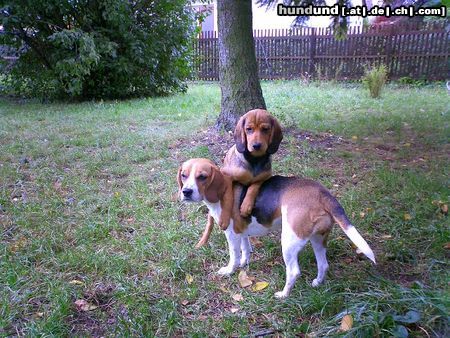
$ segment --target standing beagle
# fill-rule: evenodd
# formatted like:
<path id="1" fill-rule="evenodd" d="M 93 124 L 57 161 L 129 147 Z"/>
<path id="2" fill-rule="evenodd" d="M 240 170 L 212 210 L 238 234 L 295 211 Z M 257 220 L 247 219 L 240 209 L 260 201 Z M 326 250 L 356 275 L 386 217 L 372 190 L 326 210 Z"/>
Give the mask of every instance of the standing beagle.
<path id="1" fill-rule="evenodd" d="M 240 266 L 244 266 L 249 263 L 251 249 L 248 236 L 262 236 L 281 227 L 281 241 L 283 257 L 286 267 L 286 282 L 282 291 L 275 293 L 275 297 L 284 298 L 288 296 L 300 272 L 298 261 L 298 254 L 310 240 L 317 262 L 318 273 L 312 284 L 313 288 L 324 281 L 328 265 L 326 257 L 326 242 L 333 225 L 337 223 L 354 244 L 375 264 L 375 255 L 367 243 L 350 222 L 342 207 L 326 188 L 313 180 L 293 177 L 273 176 L 264 182 L 260 187 L 251 216 L 251 223 L 241 232 L 237 232 L 233 226 L 228 226 L 225 232 L 229 248 L 229 262 L 227 266 L 221 268 L 218 273 L 224 275 L 232 274 Z M 210 215 L 218 222 L 223 222 L 223 199 L 225 195 L 222 190 L 231 190 L 233 184 L 230 178 L 222 174 L 214 163 L 206 159 L 192 159 L 182 164 L 178 173 L 178 182 L 180 190 L 180 197 L 182 201 L 203 202 L 207 205 Z M 239 193 L 246 189 L 235 183 L 235 192 Z M 233 225 L 232 217 L 229 225 Z"/>

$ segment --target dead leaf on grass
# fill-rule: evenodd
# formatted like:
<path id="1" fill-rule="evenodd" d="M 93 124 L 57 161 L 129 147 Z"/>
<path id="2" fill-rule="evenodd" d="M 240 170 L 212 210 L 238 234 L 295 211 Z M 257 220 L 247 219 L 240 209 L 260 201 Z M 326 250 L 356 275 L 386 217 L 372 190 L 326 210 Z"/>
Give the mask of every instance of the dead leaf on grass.
<path id="1" fill-rule="evenodd" d="M 230 292 L 229 291 L 224 284 L 221 284 L 219 288 L 222 292 L 226 293 Z"/>
<path id="2" fill-rule="evenodd" d="M 387 235 L 382 235 L 381 238 L 384 239 L 392 239 L 392 235 L 386 234 Z"/>
<path id="3" fill-rule="evenodd" d="M 85 284 L 81 281 L 76 279 L 69 281 L 69 284 L 74 285 L 83 285 Z"/>
<path id="4" fill-rule="evenodd" d="M 36 319 L 41 318 L 44 316 L 44 312 L 37 312 L 35 313 L 34 313 L 32 317 Z"/>
<path id="5" fill-rule="evenodd" d="M 192 284 L 194 280 L 194 277 L 190 274 L 186 274 L 185 279 L 188 284 Z"/>
<path id="6" fill-rule="evenodd" d="M 13 252 L 19 251 L 20 250 L 29 244 L 26 238 L 22 236 L 18 240 L 13 242 L 10 246 L 10 250 Z"/>
<path id="7" fill-rule="evenodd" d="M 230 309 L 231 313 L 235 313 L 239 311 L 239 308 L 233 307 Z"/>
<path id="8" fill-rule="evenodd" d="M 239 273 L 238 278 L 240 285 L 243 288 L 247 287 L 253 284 L 253 281 L 250 279 L 245 270 L 241 270 Z"/>
<path id="9" fill-rule="evenodd" d="M 448 205 L 446 204 L 444 204 L 440 206 L 441 212 L 444 214 L 448 214 Z"/>
<path id="10" fill-rule="evenodd" d="M 234 294 L 232 297 L 233 300 L 238 301 L 242 301 L 243 299 L 243 298 L 242 294 L 238 293 L 239 294 Z"/>
<path id="11" fill-rule="evenodd" d="M 256 237 L 250 237 L 250 240 L 251 244 L 255 247 L 259 247 L 263 246 L 263 242 L 261 241 Z"/>
<path id="12" fill-rule="evenodd" d="M 443 245 L 444 250 L 445 249 L 449 250 L 450 248 L 450 242 Z"/>
<path id="13" fill-rule="evenodd" d="M 255 292 L 263 290 L 268 287 L 269 283 L 265 281 L 260 282 L 254 283 L 256 284 L 252 286 L 252 291 L 256 291 Z"/>
<path id="14" fill-rule="evenodd" d="M 412 218 L 412 217 L 409 213 L 405 213 L 404 216 L 404 220 L 407 221 L 411 220 Z"/>
<path id="15" fill-rule="evenodd" d="M 353 320 L 352 316 L 347 314 L 342 319 L 341 323 L 340 330 L 345 332 L 348 331 L 352 328 L 353 324 Z"/>
<path id="16" fill-rule="evenodd" d="M 189 301 L 185 299 L 186 300 L 182 300 L 181 303 L 184 307 L 185 306 L 189 304 Z"/>
<path id="17" fill-rule="evenodd" d="M 85 312 L 94 310 L 98 308 L 98 306 L 92 304 L 82 299 L 78 299 L 80 300 L 75 301 L 75 303 L 77 310 L 81 312 Z"/>

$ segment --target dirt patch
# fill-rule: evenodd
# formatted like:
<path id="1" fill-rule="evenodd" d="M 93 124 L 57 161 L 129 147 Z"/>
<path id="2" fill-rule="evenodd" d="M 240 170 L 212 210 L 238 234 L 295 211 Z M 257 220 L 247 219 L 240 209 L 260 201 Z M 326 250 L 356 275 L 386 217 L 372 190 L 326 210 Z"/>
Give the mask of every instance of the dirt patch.
<path id="1" fill-rule="evenodd" d="M 116 286 L 112 284 L 98 283 L 91 289 L 85 290 L 82 300 L 91 306 L 90 310 L 81 309 L 74 304 L 73 314 L 69 316 L 67 320 L 68 324 L 71 328 L 71 335 L 79 336 L 102 337 L 117 323 L 119 317 L 127 316 L 127 311 L 124 305 L 118 304 L 114 297 Z"/>

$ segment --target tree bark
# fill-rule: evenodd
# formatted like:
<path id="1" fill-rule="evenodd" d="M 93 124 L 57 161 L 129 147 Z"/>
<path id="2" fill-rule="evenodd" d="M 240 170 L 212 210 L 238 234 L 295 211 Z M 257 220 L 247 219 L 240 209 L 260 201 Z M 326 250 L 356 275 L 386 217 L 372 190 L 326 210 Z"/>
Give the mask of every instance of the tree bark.
<path id="1" fill-rule="evenodd" d="M 252 27 L 252 1 L 248 0 L 217 0 L 218 19 L 219 65 L 219 79 L 221 91 L 221 111 L 216 126 L 228 130 L 233 130 L 237 121 L 241 115 L 252 109 L 261 108 L 265 109 L 266 107 L 261 88 L 258 73 Z"/>

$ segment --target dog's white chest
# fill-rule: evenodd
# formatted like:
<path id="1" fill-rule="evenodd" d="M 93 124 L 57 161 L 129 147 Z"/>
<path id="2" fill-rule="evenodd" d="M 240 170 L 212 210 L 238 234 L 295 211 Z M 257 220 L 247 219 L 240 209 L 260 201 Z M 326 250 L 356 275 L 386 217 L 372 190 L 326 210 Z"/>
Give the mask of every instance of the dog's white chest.
<path id="1" fill-rule="evenodd" d="M 217 224 L 219 221 L 222 210 L 221 205 L 220 207 L 220 202 L 215 203 L 211 203 L 205 200 L 203 201 L 208 208 L 210 214 L 214 219 Z"/>

